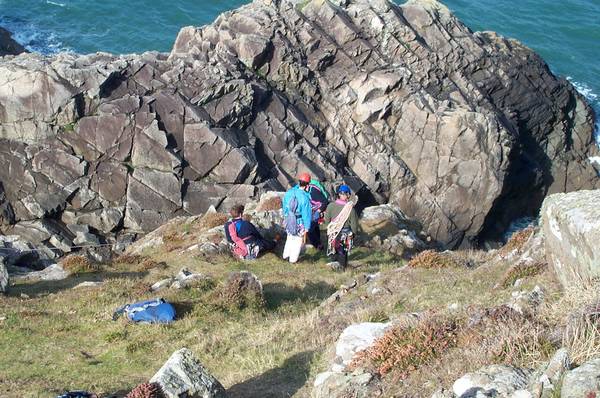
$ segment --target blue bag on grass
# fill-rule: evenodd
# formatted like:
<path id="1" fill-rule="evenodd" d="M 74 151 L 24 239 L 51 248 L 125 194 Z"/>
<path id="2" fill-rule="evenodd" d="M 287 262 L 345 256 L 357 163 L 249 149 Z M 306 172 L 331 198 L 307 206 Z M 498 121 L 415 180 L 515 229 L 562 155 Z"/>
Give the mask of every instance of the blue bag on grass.
<path id="1" fill-rule="evenodd" d="M 133 322 L 140 323 L 154 323 L 167 324 L 173 322 L 176 314 L 174 307 L 163 299 L 161 298 L 157 298 L 123 306 L 118 309 L 113 316 L 113 320 L 124 312 L 128 319 Z"/>

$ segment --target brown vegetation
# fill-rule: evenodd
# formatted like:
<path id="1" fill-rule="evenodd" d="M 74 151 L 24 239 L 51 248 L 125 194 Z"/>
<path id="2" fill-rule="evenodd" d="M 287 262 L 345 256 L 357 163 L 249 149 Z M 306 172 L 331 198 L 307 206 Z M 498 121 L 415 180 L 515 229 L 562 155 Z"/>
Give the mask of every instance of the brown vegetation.
<path id="1" fill-rule="evenodd" d="M 519 254 L 521 252 L 526 242 L 530 239 L 534 232 L 534 227 L 528 227 L 520 231 L 515 232 L 504 246 L 500 250 L 500 255 L 505 256 L 511 253 L 516 250 Z"/>
<path id="2" fill-rule="evenodd" d="M 158 383 L 142 383 L 134 388 L 125 398 L 166 398 L 161 387 Z"/>
<path id="3" fill-rule="evenodd" d="M 87 257 L 79 255 L 70 255 L 62 260 L 60 263 L 63 268 L 67 271 L 73 274 L 82 273 L 92 272 L 96 272 L 100 270 L 100 265 L 91 262 Z"/>
<path id="4" fill-rule="evenodd" d="M 282 201 L 280 197 L 279 196 L 275 196 L 260 202 L 256 210 L 259 211 L 274 211 L 278 210 L 282 208 Z"/>
<path id="5" fill-rule="evenodd" d="M 203 229 L 211 229 L 225 224 L 229 218 L 226 214 L 222 213 L 208 213 L 198 220 L 198 226 Z"/>
<path id="6" fill-rule="evenodd" d="M 459 265 L 450 255 L 437 252 L 433 250 L 427 250 L 420 253 L 409 261 L 408 266 L 414 268 L 424 268 L 428 269 L 433 268 L 439 268 L 458 267 Z"/>
<path id="7" fill-rule="evenodd" d="M 356 368 L 362 366 L 373 368 L 382 376 L 394 371 L 396 377 L 401 377 L 417 369 L 422 365 L 439 356 L 449 348 L 456 345 L 459 327 L 456 319 L 437 315 L 429 315 L 415 325 L 407 327 L 403 325 L 396 326 L 387 331 L 382 337 L 377 340 L 373 346 L 359 353 L 352 362 L 351 367 Z"/>
<path id="8" fill-rule="evenodd" d="M 262 287 L 259 281 L 253 279 L 243 272 L 237 272 L 230 275 L 220 292 L 220 297 L 224 306 L 231 309 L 245 309 L 243 308 L 259 309 L 264 308 L 265 304 Z"/>

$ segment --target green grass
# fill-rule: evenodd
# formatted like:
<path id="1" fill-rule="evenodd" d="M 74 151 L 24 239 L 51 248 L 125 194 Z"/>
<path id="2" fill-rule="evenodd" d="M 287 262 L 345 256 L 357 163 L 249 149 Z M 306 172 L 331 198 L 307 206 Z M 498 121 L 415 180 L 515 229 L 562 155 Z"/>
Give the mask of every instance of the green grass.
<path id="1" fill-rule="evenodd" d="M 98 272 L 77 274 L 63 281 L 19 283 L 11 287 L 9 295 L 0 299 L 0 348 L 0 397 L 49 397 L 69 389 L 83 389 L 101 394 L 125 394 L 136 385 L 149 379 L 175 350 L 187 346 L 227 389 L 230 397 L 310 396 L 311 378 L 328 367 L 331 349 L 341 330 L 353 322 L 392 320 L 401 313 L 434 310 L 445 311 L 450 304 L 457 303 L 460 307 L 497 305 L 508 300 L 511 291 L 493 289 L 505 271 L 505 267 L 486 265 L 470 269 L 463 267 L 435 269 L 409 268 L 388 253 L 359 248 L 353 251 L 347 273 L 335 273 L 326 266 L 328 259 L 321 253 L 310 249 L 298 264 L 289 264 L 272 253 L 252 262 L 241 262 L 224 255 L 208 259 L 157 246 L 146 253 L 155 263 L 164 262 L 166 267 L 139 267 L 139 259 L 131 264 L 116 263 L 103 266 Z M 111 321 L 112 312 L 121 305 L 161 295 L 176 306 L 178 320 L 169 326 L 131 324 L 122 319 Z M 247 270 L 258 276 L 264 287 L 265 306 L 240 309 L 227 307 L 219 299 L 219 292 L 232 271 Z M 151 283 L 176 274 L 182 267 L 211 276 L 212 280 L 197 287 L 180 290 L 166 290 L 153 294 L 145 290 Z M 347 286 L 355 279 L 359 287 L 349 291 L 336 305 L 321 306 L 322 302 L 343 285 Z M 104 284 L 97 288 L 71 289 L 83 280 L 103 280 Z M 368 285 L 364 285 L 364 276 L 379 272 L 380 276 Z M 373 294 L 373 286 L 385 289 L 385 293 Z M 542 275 L 527 281 L 534 284 Z"/>
<path id="2" fill-rule="evenodd" d="M 137 265 L 119 264 L 104 266 L 100 272 L 93 274 L 79 274 L 60 282 L 40 282 L 22 283 L 12 286 L 8 297 L 0 297 L 0 315 L 7 318 L 1 322 L 0 344 L 3 354 L 0 363 L 0 397 L 46 397 L 70 389 L 83 389 L 105 394 L 128 390 L 151 377 L 172 352 L 184 346 L 189 347 L 226 387 L 237 385 L 233 392 L 241 389 L 240 383 L 269 372 L 271 388 L 285 389 L 285 379 L 300 368 L 304 374 L 302 383 L 292 377 L 294 388 L 300 388 L 308 375 L 316 372 L 312 365 L 322 349 L 324 341 L 314 336 L 314 331 L 307 327 L 313 320 L 312 310 L 350 278 L 364 270 L 374 270 L 387 258 L 379 254 L 373 256 L 357 249 L 356 256 L 363 266 L 344 274 L 331 272 L 326 266 L 327 258 L 313 251 L 308 252 L 306 261 L 291 266 L 271 253 L 254 262 L 240 262 L 227 257 L 219 257 L 209 263 L 198 258 L 157 251 L 152 256 L 169 264 L 167 268 L 136 273 Z M 255 273 L 263 282 L 266 304 L 264 309 L 232 310 L 219 305 L 216 294 L 230 272 L 245 269 Z M 153 297 L 162 296 L 174 304 L 178 312 L 178 320 L 170 326 L 138 325 L 111 320 L 112 311 L 122 304 Z M 138 288 L 177 273 L 184 266 L 193 271 L 211 275 L 214 282 L 205 284 L 200 288 L 163 291 L 155 295 Z M 83 280 L 105 280 L 100 288 L 71 289 Z M 269 389 L 256 381 L 250 387 L 263 392 Z M 27 294 L 31 299 L 20 298 L 22 293 Z"/>

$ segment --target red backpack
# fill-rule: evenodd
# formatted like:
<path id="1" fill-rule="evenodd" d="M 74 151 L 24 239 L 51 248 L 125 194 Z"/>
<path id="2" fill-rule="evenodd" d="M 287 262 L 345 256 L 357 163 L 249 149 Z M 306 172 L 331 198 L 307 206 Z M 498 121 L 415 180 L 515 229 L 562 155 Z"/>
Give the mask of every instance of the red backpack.
<path id="1" fill-rule="evenodd" d="M 245 241 L 252 237 L 250 236 L 245 238 L 241 238 L 237 236 L 236 222 L 232 220 L 228 227 L 229 234 L 234 243 L 234 246 L 232 251 L 235 256 L 243 260 L 248 254 L 248 248 Z"/>

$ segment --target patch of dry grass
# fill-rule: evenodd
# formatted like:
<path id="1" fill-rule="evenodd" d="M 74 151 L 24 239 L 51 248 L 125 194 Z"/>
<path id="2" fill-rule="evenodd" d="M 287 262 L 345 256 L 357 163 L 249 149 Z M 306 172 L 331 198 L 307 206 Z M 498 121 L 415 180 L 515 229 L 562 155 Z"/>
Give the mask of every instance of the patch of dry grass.
<path id="1" fill-rule="evenodd" d="M 98 272 L 101 268 L 100 264 L 92 263 L 87 257 L 79 255 L 69 255 L 60 261 L 60 264 L 63 268 L 65 270 L 72 274 Z"/>
<path id="2" fill-rule="evenodd" d="M 261 202 L 257 207 L 256 211 L 274 211 L 278 210 L 282 208 L 282 201 L 280 197 L 276 196 L 275 196 Z"/>
<path id="3" fill-rule="evenodd" d="M 420 253 L 409 261 L 408 266 L 414 268 L 422 268 L 426 269 L 439 268 L 454 268 L 460 266 L 450 255 L 442 253 L 437 252 L 433 250 L 427 250 Z"/>
<path id="4" fill-rule="evenodd" d="M 600 280 L 587 284 L 581 284 L 567 288 L 557 302 L 547 306 L 543 313 L 548 323 L 556 324 L 562 331 L 562 345 L 569 349 L 572 362 L 579 364 L 591 359 L 600 357 Z"/>
<path id="5" fill-rule="evenodd" d="M 208 213 L 198 220 L 198 227 L 205 230 L 211 229 L 225 224 L 229 218 L 226 214 L 222 213 Z"/>

